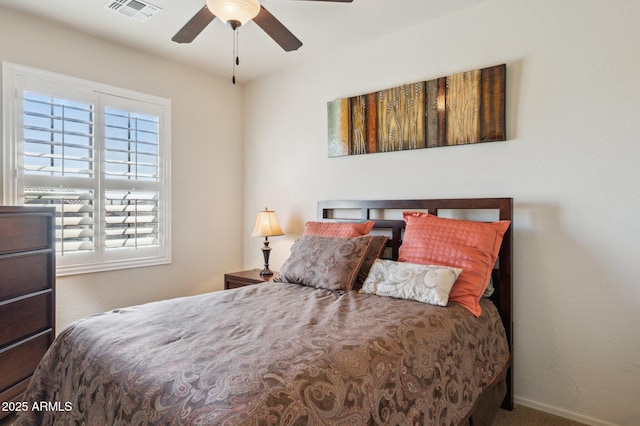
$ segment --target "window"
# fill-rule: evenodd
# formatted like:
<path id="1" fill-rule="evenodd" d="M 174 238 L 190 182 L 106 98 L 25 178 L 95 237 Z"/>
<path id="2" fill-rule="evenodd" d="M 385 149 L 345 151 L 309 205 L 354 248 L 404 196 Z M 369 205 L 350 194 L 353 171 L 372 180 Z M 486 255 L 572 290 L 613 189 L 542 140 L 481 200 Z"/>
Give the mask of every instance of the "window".
<path id="1" fill-rule="evenodd" d="M 166 263 L 170 262 L 170 100 L 11 64 L 3 63 L 3 204 L 18 204 L 56 207 L 56 228 L 57 274 L 62 275 L 109 270 Z"/>

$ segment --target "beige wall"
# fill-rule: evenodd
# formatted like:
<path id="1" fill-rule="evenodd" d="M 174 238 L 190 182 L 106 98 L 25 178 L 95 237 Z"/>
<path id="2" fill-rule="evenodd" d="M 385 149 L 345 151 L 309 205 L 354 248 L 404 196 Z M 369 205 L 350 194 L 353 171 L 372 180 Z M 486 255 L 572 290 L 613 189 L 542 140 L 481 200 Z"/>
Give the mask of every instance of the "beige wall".
<path id="1" fill-rule="evenodd" d="M 231 86 L 226 79 L 219 78 L 125 48 L 5 9 L 0 8 L 0 60 L 6 61 L 169 98 L 172 102 L 172 251 L 173 261 L 170 265 L 64 277 L 57 280 L 57 317 L 58 331 L 73 320 L 110 309 L 149 301 L 222 289 L 224 272 L 242 267 L 242 225 L 239 219 L 243 208 L 242 189 L 241 88 Z"/>
<path id="2" fill-rule="evenodd" d="M 640 55 L 640 3 L 623 0 L 600 1 L 596 0 L 490 0 L 470 9 L 273 74 L 245 87 L 245 231 L 244 266 L 260 267 L 260 239 L 249 236 L 256 211 L 268 206 L 276 210 L 287 236 L 272 238 L 272 268 L 277 270 L 288 255 L 290 245 L 301 232 L 304 221 L 316 218 L 316 200 L 348 198 L 372 199 L 511 196 L 515 202 L 515 352 L 515 393 L 518 402 L 594 424 L 632 425 L 640 422 L 640 377 L 638 319 L 640 312 L 639 253 L 640 169 L 640 119 Z M 508 142 L 327 159 L 326 101 L 506 62 Z"/>

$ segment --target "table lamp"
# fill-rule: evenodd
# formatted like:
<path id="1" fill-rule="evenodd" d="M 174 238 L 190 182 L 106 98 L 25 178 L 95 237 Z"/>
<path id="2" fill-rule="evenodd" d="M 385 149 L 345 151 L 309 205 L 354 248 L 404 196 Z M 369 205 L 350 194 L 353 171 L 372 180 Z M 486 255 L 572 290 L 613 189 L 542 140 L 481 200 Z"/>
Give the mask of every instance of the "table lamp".
<path id="1" fill-rule="evenodd" d="M 259 211 L 257 217 L 255 225 L 251 236 L 256 236 L 265 237 L 262 249 L 264 260 L 264 268 L 260 273 L 261 276 L 269 275 L 273 275 L 273 273 L 269 268 L 269 257 L 271 248 L 269 246 L 268 237 L 285 235 L 279 225 L 274 211 L 266 209 L 263 211 Z"/>

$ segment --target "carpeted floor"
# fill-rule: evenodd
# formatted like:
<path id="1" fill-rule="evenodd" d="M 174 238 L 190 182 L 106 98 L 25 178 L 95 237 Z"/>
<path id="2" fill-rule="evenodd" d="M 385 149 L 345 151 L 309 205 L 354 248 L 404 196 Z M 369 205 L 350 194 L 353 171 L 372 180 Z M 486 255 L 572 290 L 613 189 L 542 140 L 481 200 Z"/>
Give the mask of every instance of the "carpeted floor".
<path id="1" fill-rule="evenodd" d="M 531 408 L 519 405 L 515 405 L 513 411 L 500 410 L 498 414 L 490 426 L 586 426 L 582 423 L 578 422 L 535 410 Z"/>

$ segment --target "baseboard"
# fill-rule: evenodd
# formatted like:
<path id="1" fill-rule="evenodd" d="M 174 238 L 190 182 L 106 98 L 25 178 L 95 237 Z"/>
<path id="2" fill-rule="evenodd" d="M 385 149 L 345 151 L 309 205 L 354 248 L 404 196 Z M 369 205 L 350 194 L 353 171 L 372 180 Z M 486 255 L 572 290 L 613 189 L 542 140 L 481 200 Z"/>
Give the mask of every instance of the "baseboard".
<path id="1" fill-rule="evenodd" d="M 514 396 L 514 403 L 551 414 L 582 423 L 593 426 L 620 426 L 613 423 L 611 423 L 598 419 L 586 416 L 573 412 L 556 407 L 517 396 Z"/>

